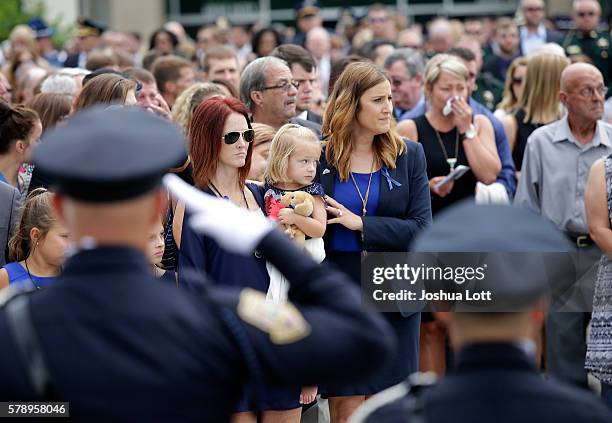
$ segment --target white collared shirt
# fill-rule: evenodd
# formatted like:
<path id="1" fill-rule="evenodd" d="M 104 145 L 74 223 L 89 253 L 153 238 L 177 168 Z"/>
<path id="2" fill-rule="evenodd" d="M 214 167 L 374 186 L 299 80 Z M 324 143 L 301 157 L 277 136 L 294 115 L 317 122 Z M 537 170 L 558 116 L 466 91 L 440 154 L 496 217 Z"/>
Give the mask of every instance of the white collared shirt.
<path id="1" fill-rule="evenodd" d="M 520 34 L 521 46 L 522 54 L 526 56 L 536 51 L 543 46 L 546 42 L 546 29 L 543 24 L 540 24 L 535 33 L 529 31 L 526 26 L 521 26 L 519 30 Z"/>

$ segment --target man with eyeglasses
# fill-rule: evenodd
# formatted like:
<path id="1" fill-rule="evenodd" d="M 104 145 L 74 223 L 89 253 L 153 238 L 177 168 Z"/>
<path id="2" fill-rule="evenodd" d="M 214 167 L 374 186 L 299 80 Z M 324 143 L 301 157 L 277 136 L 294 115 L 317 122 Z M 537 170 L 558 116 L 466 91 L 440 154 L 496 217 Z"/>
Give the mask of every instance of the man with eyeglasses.
<path id="1" fill-rule="evenodd" d="M 256 59 L 245 68 L 240 78 L 240 98 L 250 111 L 252 123 L 261 123 L 269 125 L 276 129 L 287 123 L 296 123 L 309 128 L 320 137 L 320 125 L 304 120 L 296 118 L 296 104 L 299 84 L 294 80 L 290 69 L 286 62 L 276 57 L 269 56 Z"/>
<path id="2" fill-rule="evenodd" d="M 602 121 L 606 89 L 602 73 L 591 64 L 577 63 L 566 67 L 561 76 L 560 99 L 567 110 L 567 115 L 560 120 L 536 129 L 528 139 L 523 161 L 522 172 L 515 199 L 516 204 L 528 207 L 540 213 L 558 226 L 579 250 L 579 260 L 575 263 L 576 281 L 587 284 L 594 284 L 597 265 L 601 253 L 589 235 L 584 202 L 584 193 L 590 168 L 597 159 L 612 153 L 612 126 Z M 584 312 L 587 305 L 570 309 L 577 312 L 559 312 L 550 314 L 546 329 L 547 360 L 549 373 L 557 378 L 587 388 L 587 375 L 584 368 L 586 351 L 585 336 L 590 314 Z"/>
<path id="3" fill-rule="evenodd" d="M 318 83 L 315 61 L 312 55 L 304 48 L 295 44 L 283 44 L 272 51 L 271 55 L 285 61 L 289 66 L 294 80 L 298 85 L 297 89 L 296 108 L 296 117 L 300 119 L 305 120 L 321 125 L 322 123 L 322 117 L 310 110 L 313 99 L 314 90 Z"/>
<path id="4" fill-rule="evenodd" d="M 565 49 L 568 56 L 573 56 L 583 54 L 589 57 L 593 63 L 602 73 L 604 80 L 608 82 L 608 87 L 612 89 L 612 60 L 610 56 L 612 53 L 612 37 L 607 33 L 597 30 L 601 16 L 601 6 L 597 0 L 574 0 L 573 5 L 572 17 L 576 28 L 568 32 L 563 43 Z"/>
<path id="5" fill-rule="evenodd" d="M 523 0 L 521 4 L 521 11 L 526 24 L 519 27 L 520 45 L 521 55 L 528 55 L 536 51 L 545 44 L 551 42 L 561 44 L 563 40 L 562 36 L 558 33 L 550 30 L 545 27 L 543 23 L 546 16 L 545 11 L 545 5 L 543 0 Z"/>
<path id="6" fill-rule="evenodd" d="M 424 60 L 421 53 L 411 48 L 401 48 L 389 55 L 385 61 L 384 67 L 391 81 L 391 86 L 393 98 L 393 113 L 398 123 L 399 122 L 408 118 L 405 115 L 416 108 L 425 108 L 425 99 L 423 91 L 423 82 Z"/>

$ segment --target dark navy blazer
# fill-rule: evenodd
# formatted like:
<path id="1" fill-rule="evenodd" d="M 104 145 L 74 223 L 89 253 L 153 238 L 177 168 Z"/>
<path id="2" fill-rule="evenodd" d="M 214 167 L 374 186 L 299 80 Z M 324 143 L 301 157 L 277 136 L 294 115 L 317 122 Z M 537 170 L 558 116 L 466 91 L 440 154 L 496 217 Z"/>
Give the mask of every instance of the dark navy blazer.
<path id="1" fill-rule="evenodd" d="M 416 142 L 406 141 L 406 151 L 396 159 L 396 169 L 385 169 L 381 170 L 378 207 L 375 216 L 363 216 L 363 249 L 369 251 L 408 251 L 408 247 L 415 235 L 432 221 L 430 193 L 426 170 L 426 160 L 422 146 Z M 317 172 L 316 181 L 321 183 L 329 196 L 334 197 L 334 188 L 337 172 L 335 168 L 328 166 L 323 152 Z M 328 231 L 326 231 L 326 249 L 330 245 Z"/>

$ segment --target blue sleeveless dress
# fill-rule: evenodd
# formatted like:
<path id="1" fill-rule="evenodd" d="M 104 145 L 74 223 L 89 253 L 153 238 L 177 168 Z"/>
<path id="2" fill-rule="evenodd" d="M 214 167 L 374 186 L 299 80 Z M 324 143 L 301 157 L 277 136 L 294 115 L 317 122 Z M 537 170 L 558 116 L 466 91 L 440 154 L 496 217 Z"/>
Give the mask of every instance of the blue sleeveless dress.
<path id="1" fill-rule="evenodd" d="M 27 269 L 18 262 L 12 262 L 5 265 L 4 268 L 7 271 L 9 279 L 9 285 L 16 287 L 27 287 L 31 285 L 36 289 L 43 288 L 52 284 L 56 281 L 56 276 L 48 277 L 43 277 L 28 273 Z"/>

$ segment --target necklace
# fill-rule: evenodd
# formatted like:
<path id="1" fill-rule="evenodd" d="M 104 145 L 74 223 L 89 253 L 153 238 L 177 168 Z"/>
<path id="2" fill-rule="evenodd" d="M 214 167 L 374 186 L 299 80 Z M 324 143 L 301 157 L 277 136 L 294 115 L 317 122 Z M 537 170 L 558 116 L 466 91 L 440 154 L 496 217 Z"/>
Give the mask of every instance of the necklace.
<path id="1" fill-rule="evenodd" d="M 440 135 L 438 131 L 432 126 L 436 135 L 439 144 L 444 155 L 445 159 L 449 166 L 451 172 L 453 171 L 457 161 L 458 156 L 459 136 L 459 132 L 455 129 L 456 138 L 455 143 L 455 157 L 449 158 L 448 154 Z"/>
<path id="2" fill-rule="evenodd" d="M 41 288 L 33 279 L 29 270 L 29 268 L 27 262 L 27 258 L 24 260 L 27 273 L 29 278 L 31 282 L 37 290 L 40 290 Z"/>
<path id="3" fill-rule="evenodd" d="M 353 172 L 351 172 L 351 178 L 354 185 L 361 200 L 362 204 L 362 216 L 366 216 L 367 210 L 367 205 L 370 191 L 373 172 L 374 164 L 374 158 L 373 158 L 370 172 L 368 184 L 365 196 L 363 196 L 354 177 Z"/>
<path id="4" fill-rule="evenodd" d="M 216 196 L 223 199 L 230 200 L 229 196 L 226 195 L 222 195 L 220 192 L 212 182 L 210 180 L 209 184 Z M 242 190 L 242 194 L 245 205 L 246 206 L 247 210 L 250 210 L 246 196 L 244 192 L 244 187 Z"/>

